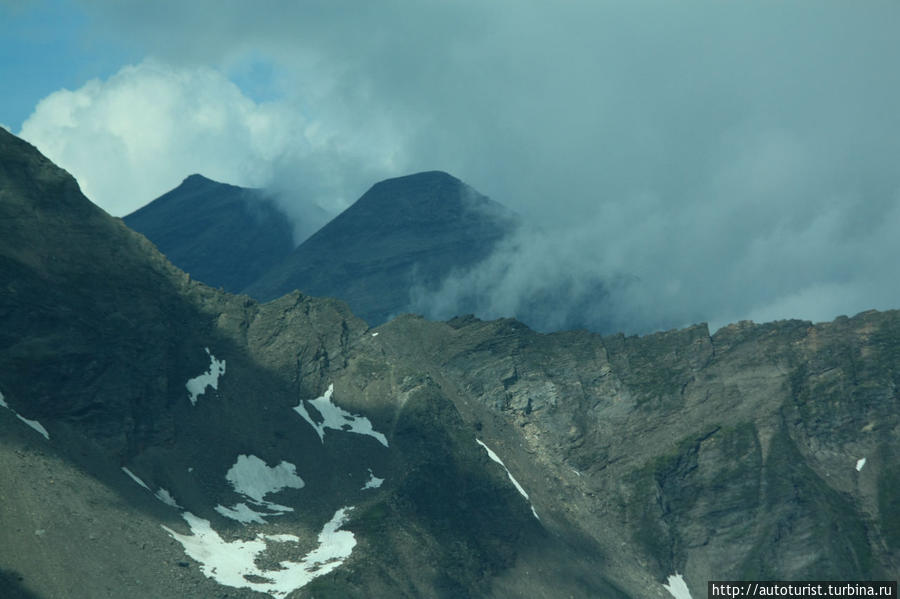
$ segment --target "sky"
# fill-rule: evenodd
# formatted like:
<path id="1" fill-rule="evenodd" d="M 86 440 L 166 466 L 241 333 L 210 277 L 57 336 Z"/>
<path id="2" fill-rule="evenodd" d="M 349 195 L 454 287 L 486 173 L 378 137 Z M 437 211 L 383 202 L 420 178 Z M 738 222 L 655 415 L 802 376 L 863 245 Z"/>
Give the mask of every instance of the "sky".
<path id="1" fill-rule="evenodd" d="M 312 203 L 334 215 L 381 179 L 426 170 L 444 170 L 521 214 L 528 225 L 483 264 L 415 297 L 413 304 L 429 316 L 446 317 L 467 302 L 480 317 L 514 315 L 537 296 L 555 298 L 555 306 L 535 327 L 550 331 L 577 311 L 591 328 L 639 333 L 708 321 L 713 329 L 736 320 L 821 319 L 900 306 L 900 83 L 900 4 L 893 1 L 670 1 L 390 0 L 366 2 L 273 0 L 265 5 L 226 1 L 0 0 L 0 122 L 76 176 L 87 196 L 113 215 L 123 216 L 197 173 L 232 184 L 270 188 L 298 219 Z"/>

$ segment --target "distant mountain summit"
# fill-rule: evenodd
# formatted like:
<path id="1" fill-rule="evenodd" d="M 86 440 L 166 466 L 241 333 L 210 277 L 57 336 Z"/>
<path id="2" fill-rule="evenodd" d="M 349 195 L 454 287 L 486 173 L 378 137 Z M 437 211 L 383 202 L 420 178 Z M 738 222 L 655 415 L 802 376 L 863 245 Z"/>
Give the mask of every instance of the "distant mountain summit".
<path id="1" fill-rule="evenodd" d="M 138 210 L 124 217 L 123 221 L 132 229 L 145 235 L 174 263 L 197 279 L 209 285 L 236 292 L 251 284 L 258 276 L 285 258 L 294 248 L 292 223 L 286 214 L 261 190 L 244 188 L 214 181 L 194 173 L 188 177 L 177 187 Z"/>
<path id="2" fill-rule="evenodd" d="M 285 259 L 245 289 L 246 293 L 265 302 L 296 289 L 317 296 L 337 297 L 347 302 L 355 313 L 374 326 L 407 309 L 410 301 L 410 290 L 417 286 L 434 287 L 451 272 L 468 268 L 489 256 L 497 243 L 514 229 L 518 218 L 514 213 L 445 172 L 429 171 L 383 181 L 374 185 L 359 200 L 305 241 Z"/>
<path id="3" fill-rule="evenodd" d="M 340 298 L 373 327 L 411 309 L 411 290 L 435 290 L 449 274 L 466 270 L 489 256 L 498 242 L 513 231 L 519 221 L 516 214 L 445 172 L 429 171 L 378 182 L 346 210 L 294 248 L 292 233 L 295 224 L 263 191 L 219 183 L 195 174 L 186 178 L 181 185 L 123 219 L 126 225 L 148 237 L 173 263 L 198 280 L 233 293 L 245 293 L 264 302 L 296 290 L 315 296 Z"/>

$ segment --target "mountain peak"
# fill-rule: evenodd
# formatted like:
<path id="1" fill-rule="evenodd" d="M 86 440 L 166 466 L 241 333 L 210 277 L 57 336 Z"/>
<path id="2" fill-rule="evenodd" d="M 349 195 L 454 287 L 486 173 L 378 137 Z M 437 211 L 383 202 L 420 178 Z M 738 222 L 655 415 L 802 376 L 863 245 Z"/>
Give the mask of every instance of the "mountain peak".
<path id="1" fill-rule="evenodd" d="M 186 177 L 176 189 L 189 190 L 199 190 L 215 188 L 221 188 L 244 189 L 238 186 L 214 180 L 198 173 L 194 173 Z"/>
<path id="2" fill-rule="evenodd" d="M 294 250 L 293 225 L 281 209 L 260 190 L 244 188 L 214 181 L 199 174 L 191 174 L 179 186 L 122 219 L 128 226 L 150 238 L 164 254 L 195 278 L 212 286 L 235 291 L 247 286 L 258 274 L 270 268 Z"/>
<path id="3" fill-rule="evenodd" d="M 182 185 L 188 184 L 211 183 L 218 183 L 198 173 L 194 173 L 189 175 L 183 180 Z"/>
<path id="4" fill-rule="evenodd" d="M 355 313 L 371 324 L 377 325 L 408 309 L 411 290 L 417 285 L 433 286 L 453 270 L 465 269 L 486 258 L 515 225 L 516 215 L 446 172 L 428 171 L 382 181 L 372 186 L 359 200 L 305 241 L 282 263 L 266 273 L 243 292 L 261 299 L 273 299 L 296 288 L 313 295 L 341 298 L 348 302 Z"/>
<path id="5" fill-rule="evenodd" d="M 436 170 L 430 170 L 386 179 L 374 184 L 373 188 L 384 186 L 393 186 L 399 184 L 403 184 L 429 182 L 439 182 L 457 184 L 463 185 L 462 181 L 456 177 L 444 171 Z"/>

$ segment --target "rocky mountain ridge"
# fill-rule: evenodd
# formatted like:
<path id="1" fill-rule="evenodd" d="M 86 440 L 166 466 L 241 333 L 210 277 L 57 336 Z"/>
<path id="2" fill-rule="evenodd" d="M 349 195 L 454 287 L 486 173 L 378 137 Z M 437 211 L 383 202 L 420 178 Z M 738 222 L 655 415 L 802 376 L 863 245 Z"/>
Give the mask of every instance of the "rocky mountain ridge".
<path id="1" fill-rule="evenodd" d="M 265 302 L 297 289 L 311 295 L 341 298 L 370 325 L 380 325 L 399 313 L 408 312 L 413 293 L 433 289 L 451 273 L 461 272 L 487 258 L 498 243 L 512 233 L 518 223 L 518 216 L 445 172 L 429 171 L 378 182 L 345 211 L 293 247 L 290 242 L 291 220 L 261 191 L 212 182 L 198 175 L 189 176 L 180 186 L 124 218 L 126 225 L 146 235 L 172 262 L 198 280 L 234 293 L 246 293 Z"/>
<path id="2" fill-rule="evenodd" d="M 315 296 L 337 297 L 347 302 L 353 311 L 371 325 L 378 325 L 407 310 L 411 289 L 436 287 L 450 272 L 467 269 L 488 257 L 497 243 L 514 230 L 517 216 L 445 172 L 430 171 L 387 180 L 376 184 L 356 202 L 298 246 L 290 256 L 261 276 L 242 291 L 265 302 L 296 289 Z"/>
<path id="3" fill-rule="evenodd" d="M 265 304 L 192 281 L 142 237 L 87 202 L 74 181 L 22 141 L 0 130 L 0 394 L 0 577 L 13 597 L 422 597 L 669 597 L 664 584 L 678 572 L 695 597 L 702 597 L 708 579 L 885 579 L 900 571 L 900 409 L 900 312 L 869 312 L 823 324 L 796 321 L 732 324 L 711 335 L 705 325 L 640 337 L 572 332 L 541 335 L 513 320 L 486 322 L 464 316 L 441 324 L 406 315 L 372 330 L 339 301 L 292 293 Z M 224 550 L 250 559 L 233 571 L 213 558 Z M 48 439 L 22 420 L 40 423 Z"/>

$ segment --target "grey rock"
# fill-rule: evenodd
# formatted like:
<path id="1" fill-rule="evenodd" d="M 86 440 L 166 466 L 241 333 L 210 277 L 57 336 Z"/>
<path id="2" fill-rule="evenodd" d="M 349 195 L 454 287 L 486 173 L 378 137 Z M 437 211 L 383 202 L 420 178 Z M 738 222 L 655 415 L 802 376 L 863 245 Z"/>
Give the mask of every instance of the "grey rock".
<path id="1" fill-rule="evenodd" d="M 294 292 L 265 304 L 190 280 L 143 237 L 88 203 L 70 178 L 25 143 L 0 129 L 0 390 L 11 409 L 49 429 L 49 441 L 0 408 L 0 509 L 0 530 L 0 579 L 15 597 L 260 597 L 248 588 L 223 587 L 205 575 L 160 526 L 188 533 L 180 514 L 120 471 L 125 465 L 154 491 L 165 487 L 185 509 L 211 522 L 225 539 L 252 539 L 261 530 L 296 535 L 298 548 L 314 547 L 318 531 L 339 506 L 354 506 L 346 527 L 358 543 L 346 563 L 295 592 L 293 597 L 666 597 L 662 584 L 675 571 L 683 573 L 694 597 L 701 597 L 708 579 L 886 579 L 900 571 L 900 312 L 870 312 L 821 324 L 798 321 L 732 324 L 711 335 L 705 325 L 640 337 L 575 332 L 539 334 L 513 319 L 484 322 L 468 316 L 441 323 L 405 315 L 372 330 L 343 302 Z M 212 506 L 235 504 L 236 494 L 223 476 L 240 455 L 253 454 L 272 466 L 282 460 L 295 464 L 306 486 L 279 491 L 277 501 L 296 509 L 263 527 L 225 520 Z M 292 410 L 299 402 L 320 396 L 333 384 L 334 402 L 351 414 L 364 415 L 388 442 L 333 428 L 320 435 Z M 191 406 L 184 383 L 209 368 L 210 354 L 227 362 L 227 372 Z M 386 480 L 380 488 L 362 490 L 370 470 Z M 285 557 L 274 551 L 261 561 L 273 565 Z M 476 439 L 492 449 L 505 466 L 492 460 Z"/>

